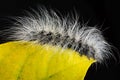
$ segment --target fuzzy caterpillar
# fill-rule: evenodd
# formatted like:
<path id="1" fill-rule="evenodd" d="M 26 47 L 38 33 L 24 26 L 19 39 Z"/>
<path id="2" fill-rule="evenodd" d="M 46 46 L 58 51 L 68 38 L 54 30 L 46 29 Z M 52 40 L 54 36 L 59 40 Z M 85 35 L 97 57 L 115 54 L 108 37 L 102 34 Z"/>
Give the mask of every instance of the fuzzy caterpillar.
<path id="1" fill-rule="evenodd" d="M 3 34 L 4 35 L 9 35 L 7 39 L 9 40 L 13 40 L 13 41 L 17 40 L 34 41 L 35 41 L 42 44 L 49 44 L 56 45 L 60 46 L 64 48 L 69 48 L 74 50 L 78 52 L 87 56 L 87 57 L 91 57 L 100 62 L 105 59 L 109 57 L 111 55 L 110 50 L 110 46 L 106 41 L 102 35 L 102 32 L 98 29 L 95 27 L 90 27 L 86 25 L 81 25 L 78 21 L 77 19 L 67 18 L 62 18 L 57 15 L 53 10 L 47 11 L 47 9 L 43 8 L 45 9 L 40 8 L 38 12 L 34 11 L 34 13 L 29 13 L 30 15 L 28 16 L 16 18 L 16 22 L 17 21 L 8 31 L 10 31 Z"/>

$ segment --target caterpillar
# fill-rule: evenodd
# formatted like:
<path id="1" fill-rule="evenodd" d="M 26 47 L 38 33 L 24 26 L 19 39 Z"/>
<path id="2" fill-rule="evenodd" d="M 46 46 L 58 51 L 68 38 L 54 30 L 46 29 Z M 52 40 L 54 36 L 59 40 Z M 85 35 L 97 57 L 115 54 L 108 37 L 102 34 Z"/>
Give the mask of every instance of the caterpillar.
<path id="1" fill-rule="evenodd" d="M 56 12 L 52 10 L 48 10 L 44 8 L 45 9 L 40 8 L 38 12 L 36 11 L 33 12 L 35 13 L 29 13 L 29 15 L 27 16 L 16 18 L 16 23 L 12 26 L 6 34 L 5 31 L 3 35 L 9 35 L 7 39 L 10 40 L 18 40 L 33 41 L 37 41 L 38 43 L 45 44 L 49 44 L 56 45 L 60 46 L 64 48 L 69 48 L 74 50 L 78 52 L 82 55 L 83 54 L 87 56 L 88 58 L 91 57 L 100 62 L 107 58 L 111 55 L 110 48 L 110 46 L 104 38 L 101 31 L 96 27 L 92 27 L 85 25 L 80 24 L 80 23 L 77 18 L 75 19 L 74 17 L 72 20 L 72 17 L 70 18 L 65 17 L 65 18 L 58 16 Z"/>

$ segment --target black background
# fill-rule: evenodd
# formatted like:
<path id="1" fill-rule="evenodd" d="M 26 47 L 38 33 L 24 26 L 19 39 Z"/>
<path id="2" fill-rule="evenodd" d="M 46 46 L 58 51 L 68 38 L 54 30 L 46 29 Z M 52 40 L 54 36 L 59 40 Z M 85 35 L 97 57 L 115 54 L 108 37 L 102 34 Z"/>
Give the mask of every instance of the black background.
<path id="1" fill-rule="evenodd" d="M 115 54 L 119 51 L 120 47 L 120 33 L 119 28 L 120 24 L 119 11 L 120 11 L 119 4 L 120 6 L 119 1 L 115 0 L 0 0 L 0 29 L 2 30 L 6 24 L 5 21 L 4 23 L 6 17 L 13 16 L 22 16 L 24 10 L 29 10 L 27 9 L 31 8 L 35 9 L 38 5 L 48 7 L 46 8 L 51 8 L 60 12 L 63 16 L 74 11 L 76 11 L 80 17 L 81 21 L 87 22 L 88 21 L 89 21 L 88 25 L 91 26 L 96 26 L 96 25 L 102 28 L 103 33 L 107 41 L 111 44 L 115 46 L 118 50 L 118 51 L 112 53 Z M 111 60 L 111 62 L 110 60 L 107 66 L 108 66 L 107 68 L 106 65 L 104 65 L 98 64 L 96 69 L 96 65 L 92 65 L 87 74 L 85 78 L 85 80 L 120 80 L 120 66 L 118 62 L 115 63 L 115 62 Z M 118 56 L 117 54 L 116 57 Z"/>

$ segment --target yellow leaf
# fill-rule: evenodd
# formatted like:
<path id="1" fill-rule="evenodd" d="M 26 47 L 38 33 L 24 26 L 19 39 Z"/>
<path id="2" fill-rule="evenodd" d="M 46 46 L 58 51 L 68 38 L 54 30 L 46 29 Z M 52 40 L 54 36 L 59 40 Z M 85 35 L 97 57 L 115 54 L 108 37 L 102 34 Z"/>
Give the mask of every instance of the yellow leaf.
<path id="1" fill-rule="evenodd" d="M 58 46 L 54 46 L 47 44 L 43 45 L 32 42 L 18 41 L 13 41 L 15 42 L 11 42 L 5 43 L 0 45 L 0 80 L 83 80 L 87 71 L 91 64 L 95 62 L 95 60 L 91 58 L 89 59 L 85 56 L 80 56 L 79 53 L 74 51 L 75 50 L 68 49 L 64 49 Z"/>

